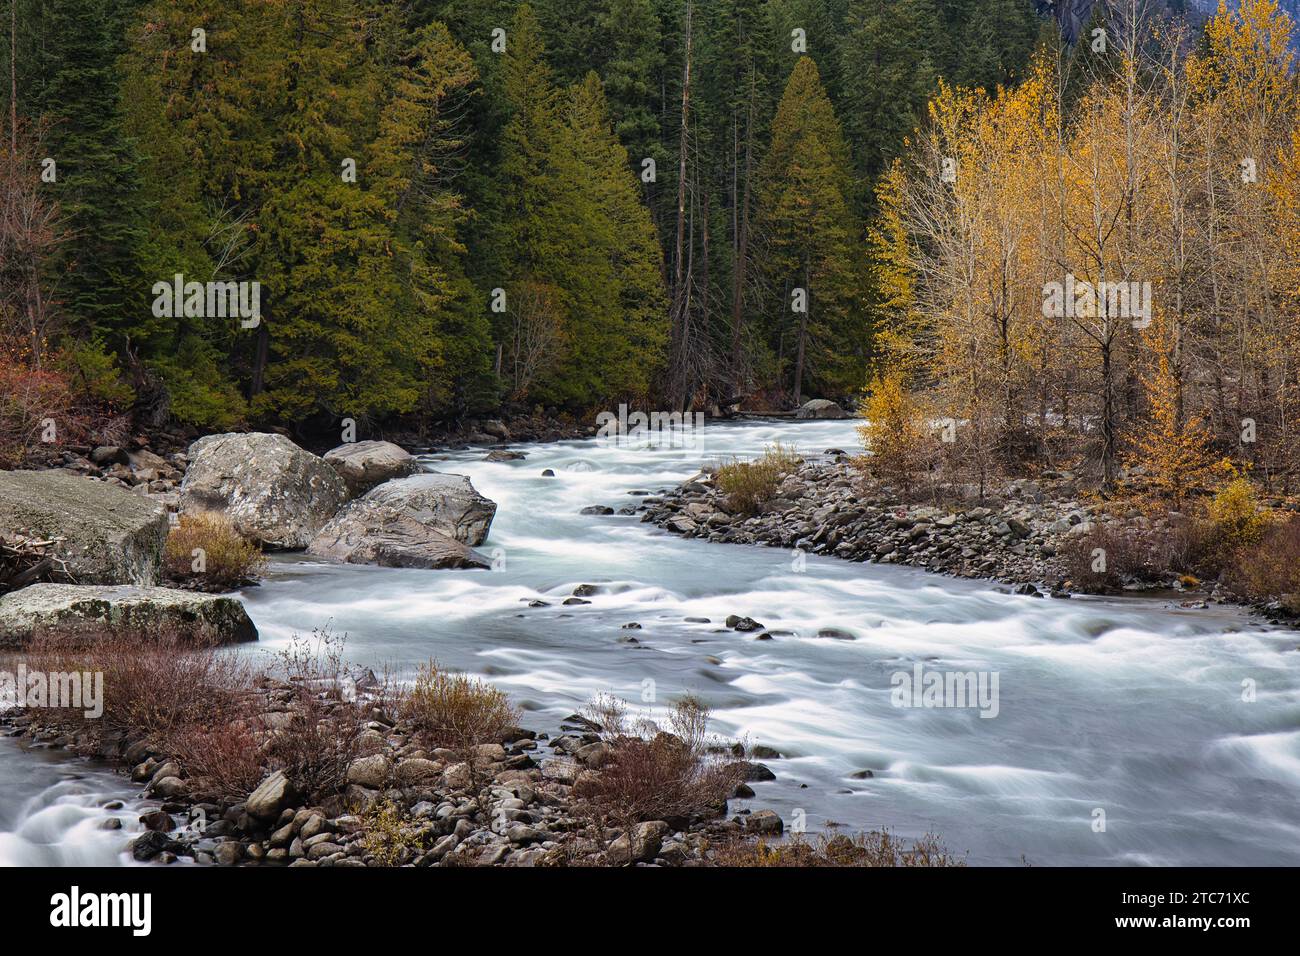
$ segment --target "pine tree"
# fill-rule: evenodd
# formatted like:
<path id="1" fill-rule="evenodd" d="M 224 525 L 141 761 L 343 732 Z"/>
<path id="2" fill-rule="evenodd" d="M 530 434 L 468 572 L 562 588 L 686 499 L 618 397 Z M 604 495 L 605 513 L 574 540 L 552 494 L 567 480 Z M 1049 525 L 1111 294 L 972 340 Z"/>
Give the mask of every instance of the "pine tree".
<path id="1" fill-rule="evenodd" d="M 600 372 L 590 397 L 622 397 L 645 398 L 660 364 L 666 337 L 666 296 L 663 283 L 661 251 L 649 212 L 642 202 L 637 177 L 628 168 L 627 153 L 612 130 L 604 89 L 593 71 L 570 92 L 567 117 L 572 147 L 583 174 L 583 190 L 590 198 L 597 221 L 589 235 L 593 241 L 604 240 L 607 244 L 597 251 L 601 260 L 609 262 L 617 295 L 612 312 L 590 316 L 585 334 L 574 338 L 587 340 L 588 363 Z"/>
<path id="2" fill-rule="evenodd" d="M 659 168 L 668 169 L 670 155 L 662 144 L 657 113 L 662 107 L 657 86 L 664 66 L 664 58 L 660 46 L 661 27 L 652 0 L 611 0 L 608 11 L 601 20 L 601 27 L 610 44 L 610 58 L 603 71 L 604 83 L 616 135 L 628 151 L 634 167 L 640 172 L 642 159 L 655 159 L 656 177 Z"/>
<path id="3" fill-rule="evenodd" d="M 469 53 L 455 41 L 444 24 L 434 22 L 416 31 L 412 48 L 402 52 L 395 67 L 394 88 L 381 115 L 370 162 L 376 194 L 391 213 L 395 231 L 394 268 L 403 291 L 402 308 L 430 323 L 422 332 L 423 410 L 438 416 L 483 410 L 493 401 L 490 329 L 479 299 L 465 273 L 462 234 L 470 214 L 451 182 L 464 165 L 469 132 L 464 126 L 464 113 L 473 94 L 477 72 Z"/>
<path id="4" fill-rule="evenodd" d="M 108 332 L 118 345 L 129 322 L 145 308 L 144 288 L 133 258 L 141 233 L 137 194 L 140 184 L 133 145 L 123 129 L 117 57 L 122 53 L 126 25 L 139 0 L 48 0 L 37 9 L 25 10 L 18 28 L 26 34 L 20 48 L 18 69 L 24 74 L 19 93 L 19 111 L 45 124 L 44 154 L 56 162 L 57 179 L 48 188 L 61 208 L 69 238 L 46 265 L 51 275 L 58 275 L 59 304 L 73 331 L 85 337 Z"/>
<path id="5" fill-rule="evenodd" d="M 937 72 L 932 57 L 939 31 L 938 17 L 932 0 L 854 0 L 849 9 L 847 41 L 842 48 L 841 72 L 844 78 L 845 133 L 853 143 L 857 168 L 870 179 L 877 177 L 924 117 L 926 101 L 933 88 Z"/>
<path id="6" fill-rule="evenodd" d="M 922 320 L 917 307 L 915 261 L 904 208 L 906 183 L 901 163 L 895 160 L 881 177 L 877 189 L 877 213 L 868 230 L 867 241 L 872 311 L 874 318 L 874 351 L 878 366 L 908 373 L 920 371 L 926 355 Z"/>
<path id="7" fill-rule="evenodd" d="M 797 402 L 803 392 L 806 375 L 815 386 L 826 389 L 849 389 L 862 380 L 868 334 L 863 318 L 861 278 L 854 247 L 859 231 L 852 213 L 855 186 L 848 149 L 813 60 L 805 56 L 795 65 L 773 122 L 771 146 L 760 170 L 760 228 L 768 251 L 765 262 L 771 296 L 780 295 L 780 308 L 772 310 L 776 335 L 784 335 L 795 349 L 790 390 Z M 790 311 L 800 298 L 798 290 L 803 290 L 804 312 Z"/>

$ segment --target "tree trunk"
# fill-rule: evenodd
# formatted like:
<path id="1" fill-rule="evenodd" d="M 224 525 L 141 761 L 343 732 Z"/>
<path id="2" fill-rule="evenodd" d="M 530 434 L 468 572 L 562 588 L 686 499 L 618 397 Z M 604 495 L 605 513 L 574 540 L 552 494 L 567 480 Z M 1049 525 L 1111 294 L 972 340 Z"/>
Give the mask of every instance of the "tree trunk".
<path id="1" fill-rule="evenodd" d="M 1112 359 L 1112 343 L 1108 337 L 1101 345 L 1102 357 L 1102 369 L 1103 405 L 1101 422 L 1103 490 L 1110 491 L 1115 487 L 1115 442 L 1114 373 Z"/>
<path id="2" fill-rule="evenodd" d="M 682 409 L 685 398 L 685 329 L 687 305 L 687 294 L 685 276 L 685 249 L 688 130 L 692 44 L 693 3 L 688 0 L 685 13 L 685 33 L 681 113 L 679 133 L 679 169 L 672 308 L 670 326 L 669 399 L 674 410 Z"/>
<path id="3" fill-rule="evenodd" d="M 259 394 L 264 390 L 264 374 L 268 363 L 269 351 L 269 332 L 264 319 L 258 326 L 254 367 L 250 387 L 250 398 Z"/>
<path id="4" fill-rule="evenodd" d="M 751 73 L 751 86 L 746 131 L 744 178 L 737 231 L 737 247 L 734 268 L 732 314 L 731 375 L 732 393 L 738 395 L 744 391 L 744 370 L 742 366 L 742 336 L 744 319 L 743 308 L 749 237 L 749 214 L 753 132 L 753 78 Z"/>
<path id="5" fill-rule="evenodd" d="M 809 268 L 805 262 L 804 279 L 804 310 L 800 314 L 800 319 L 798 327 L 794 381 L 794 399 L 796 407 L 802 404 L 802 384 L 805 356 L 805 343 L 808 317 L 811 301 L 809 285 Z"/>

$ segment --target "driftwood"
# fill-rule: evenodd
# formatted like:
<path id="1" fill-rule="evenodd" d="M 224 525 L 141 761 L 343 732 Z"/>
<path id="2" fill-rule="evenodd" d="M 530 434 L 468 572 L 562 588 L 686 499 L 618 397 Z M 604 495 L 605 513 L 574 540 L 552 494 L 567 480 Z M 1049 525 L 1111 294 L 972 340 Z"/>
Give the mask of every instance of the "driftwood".
<path id="1" fill-rule="evenodd" d="M 22 535 L 0 533 L 0 593 L 19 589 L 33 583 L 44 581 L 75 583 L 64 562 L 51 552 L 63 539 L 37 540 Z"/>

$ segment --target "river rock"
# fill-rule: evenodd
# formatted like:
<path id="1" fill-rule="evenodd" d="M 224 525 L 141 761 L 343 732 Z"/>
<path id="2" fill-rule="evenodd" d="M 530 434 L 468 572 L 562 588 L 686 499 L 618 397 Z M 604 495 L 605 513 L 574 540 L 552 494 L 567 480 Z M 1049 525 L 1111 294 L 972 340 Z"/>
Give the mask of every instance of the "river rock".
<path id="1" fill-rule="evenodd" d="M 391 767 L 387 758 L 382 754 L 376 754 L 359 758 L 351 762 L 347 770 L 346 782 L 372 789 L 380 789 L 385 785 L 388 779 Z"/>
<path id="2" fill-rule="evenodd" d="M 217 845 L 213 852 L 216 864 L 220 866 L 233 866 L 238 864 L 243 857 L 243 848 L 239 842 L 232 840 L 228 840 Z"/>
<path id="3" fill-rule="evenodd" d="M 630 862 L 650 862 L 659 854 L 663 839 L 672 831 L 666 822 L 660 821 L 650 821 L 634 825 L 629 834 L 625 833 L 617 838 L 609 847 L 608 854 L 611 862 L 617 864 L 626 864 Z"/>
<path id="4" fill-rule="evenodd" d="M 239 599 L 162 587 L 81 585 L 38 583 L 0 597 L 0 647 L 22 647 L 36 634 L 97 637 L 106 633 L 174 634 L 184 639 L 224 644 L 257 640 L 257 631 Z"/>
<path id="5" fill-rule="evenodd" d="M 151 585 L 159 583 L 162 554 L 169 526 L 161 504 L 112 484 L 57 472 L 14 471 L 0 473 L 0 531 L 55 541 L 50 553 L 64 564 L 71 577 L 84 584 L 122 584 Z"/>
<path id="6" fill-rule="evenodd" d="M 314 538 L 308 548 L 309 553 L 339 561 L 397 567 L 445 568 L 490 567 L 490 560 L 467 546 L 481 543 L 486 536 L 496 509 L 495 503 L 477 493 L 465 476 L 430 473 L 386 482 L 345 506 Z"/>
<path id="7" fill-rule="evenodd" d="M 130 847 L 133 858 L 141 863 L 151 860 L 165 852 L 173 852 L 182 848 L 180 843 L 164 833 L 156 830 L 148 830 L 131 842 Z"/>
<path id="8" fill-rule="evenodd" d="M 181 485 L 180 510 L 184 514 L 213 510 L 227 516 L 238 532 L 270 549 L 291 550 L 304 548 L 350 497 L 346 483 L 334 468 L 281 435 L 262 433 L 209 435 L 196 441 L 189 449 L 190 466 Z"/>
<path id="9" fill-rule="evenodd" d="M 361 496 L 383 482 L 420 473 L 420 465 L 413 456 L 397 445 L 384 441 L 368 440 L 343 444 L 325 453 L 323 460 L 334 468 L 343 479 L 353 497 Z"/>
<path id="10" fill-rule="evenodd" d="M 762 835 L 778 835 L 782 833 L 784 828 L 782 819 L 775 811 L 769 809 L 756 811 L 744 818 L 744 825 L 746 832 Z"/>
<path id="11" fill-rule="evenodd" d="M 127 451 L 119 446 L 97 446 L 91 452 L 90 459 L 94 464 L 107 467 L 116 464 L 129 464 L 129 459 Z"/>
<path id="12" fill-rule="evenodd" d="M 246 811 L 250 816 L 263 821 L 274 820 L 280 813 L 296 796 L 296 789 L 282 771 L 276 771 L 266 777 L 249 796 L 245 806 Z"/>
<path id="13" fill-rule="evenodd" d="M 795 417 L 799 419 L 827 419 L 840 420 L 852 417 L 834 402 L 824 399 L 813 399 L 802 405 L 796 412 Z"/>

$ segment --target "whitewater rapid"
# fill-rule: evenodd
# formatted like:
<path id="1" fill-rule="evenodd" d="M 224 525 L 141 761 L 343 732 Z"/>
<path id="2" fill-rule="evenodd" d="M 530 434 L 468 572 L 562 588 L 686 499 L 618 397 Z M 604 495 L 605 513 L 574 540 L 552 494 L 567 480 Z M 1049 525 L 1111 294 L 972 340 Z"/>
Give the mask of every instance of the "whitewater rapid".
<path id="1" fill-rule="evenodd" d="M 593 440 L 515 446 L 525 460 L 487 463 L 481 449 L 425 457 L 427 467 L 466 475 L 499 506 L 484 552 L 495 559 L 494 571 L 433 571 L 332 565 L 295 555 L 275 557 L 265 583 L 242 593 L 262 640 L 245 654 L 269 654 L 318 627 L 345 635 L 348 658 L 403 678 L 428 659 L 492 679 L 525 710 L 524 724 L 545 733 L 597 694 L 614 693 L 653 715 L 681 693 L 694 692 L 711 705 L 717 733 L 778 749 L 785 757 L 764 761 L 778 776 L 732 807 L 770 808 L 813 831 L 888 827 L 906 838 L 932 832 L 974 865 L 1300 864 L 1300 634 L 1259 625 L 1234 608 L 1190 610 L 1147 598 L 1037 599 L 907 568 L 796 556 L 785 550 L 684 540 L 629 516 L 580 515 L 587 505 L 627 506 L 694 475 L 702 463 L 752 455 L 776 439 L 808 452 L 857 447 L 852 422 L 709 424 L 700 447 L 629 447 Z M 97 831 L 89 803 L 135 792 L 123 780 L 89 775 L 80 781 L 34 779 L 28 764 L 61 767 L 0 739 L 0 863 L 74 863 L 81 852 L 118 857 L 128 834 Z M 925 670 L 998 674 L 997 716 L 984 718 L 976 708 L 895 707 L 893 680 L 919 665 Z M 775 635 L 770 641 L 722 627 L 727 614 L 751 615 Z M 600 586 L 588 605 L 561 605 L 580 583 Z M 824 627 L 850 632 L 852 641 L 816 637 Z"/>

